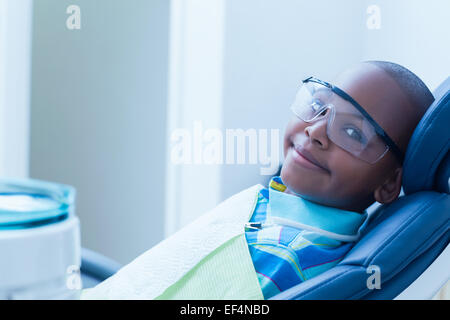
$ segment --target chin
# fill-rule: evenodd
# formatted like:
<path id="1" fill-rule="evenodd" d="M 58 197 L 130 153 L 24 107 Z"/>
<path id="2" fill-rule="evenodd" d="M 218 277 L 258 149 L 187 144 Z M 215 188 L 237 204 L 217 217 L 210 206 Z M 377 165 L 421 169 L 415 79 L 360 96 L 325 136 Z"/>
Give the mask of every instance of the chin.
<path id="1" fill-rule="evenodd" d="M 331 199 L 327 199 L 326 192 L 325 190 L 320 190 L 321 186 L 325 185 L 323 181 L 311 181 L 304 179 L 300 176 L 298 172 L 294 172 L 289 166 L 283 166 L 280 175 L 281 179 L 287 188 L 292 192 L 306 200 L 317 203 L 325 205 L 329 205 Z"/>
<path id="2" fill-rule="evenodd" d="M 298 173 L 293 172 L 287 167 L 283 166 L 281 170 L 280 176 L 282 181 L 284 184 L 290 191 L 299 195 L 307 194 L 309 193 L 307 189 L 310 184 L 308 183 L 302 183 L 302 180 Z"/>

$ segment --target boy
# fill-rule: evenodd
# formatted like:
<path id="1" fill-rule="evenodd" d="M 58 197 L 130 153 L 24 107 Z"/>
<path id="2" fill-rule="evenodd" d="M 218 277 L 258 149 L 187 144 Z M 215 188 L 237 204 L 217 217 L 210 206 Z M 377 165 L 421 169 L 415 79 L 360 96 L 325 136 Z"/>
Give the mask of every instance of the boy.
<path id="1" fill-rule="evenodd" d="M 312 77 L 304 81 L 291 108 L 294 114 L 285 131 L 284 144 L 284 161 L 280 176 L 272 178 L 267 189 L 257 185 L 229 198 L 211 211 L 145 253 L 98 286 L 84 293 L 83 298 L 189 299 L 267 299 L 336 265 L 353 246 L 367 217 L 366 209 L 374 202 L 390 203 L 398 197 L 401 187 L 403 157 L 414 129 L 433 100 L 433 96 L 421 80 L 407 69 L 389 62 L 369 61 L 357 65 L 344 72 L 331 84 Z"/>
<path id="2" fill-rule="evenodd" d="M 304 82 L 292 107 L 294 116 L 287 126 L 284 139 L 284 154 L 285 158 L 280 177 L 273 178 L 269 185 L 269 194 L 263 192 L 259 202 L 263 208 L 258 207 L 251 221 L 262 222 L 267 219 L 267 203 L 271 208 L 271 216 L 289 218 L 292 223 L 279 223 L 258 232 L 246 234 L 255 267 L 265 299 L 319 274 L 337 264 L 351 248 L 354 241 L 346 241 L 341 237 L 331 239 L 329 232 L 341 232 L 357 234 L 367 216 L 365 211 L 373 202 L 390 203 L 397 198 L 401 190 L 402 160 L 410 137 L 427 108 L 433 101 L 433 96 L 420 79 L 403 67 L 389 62 L 371 61 L 354 66 L 340 75 L 332 85 L 313 78 Z M 305 229 L 306 225 L 295 227 L 292 221 L 323 229 L 322 231 Z M 273 192 L 274 189 L 285 193 Z"/>

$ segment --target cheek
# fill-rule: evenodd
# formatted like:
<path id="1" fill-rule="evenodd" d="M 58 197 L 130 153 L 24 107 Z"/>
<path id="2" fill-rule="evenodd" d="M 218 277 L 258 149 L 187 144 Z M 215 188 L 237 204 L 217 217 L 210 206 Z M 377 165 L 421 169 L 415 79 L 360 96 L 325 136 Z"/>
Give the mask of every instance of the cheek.
<path id="1" fill-rule="evenodd" d="M 337 152 L 338 157 L 333 162 L 333 183 L 340 188 L 336 188 L 336 192 L 341 194 L 342 196 L 355 194 L 364 193 L 371 189 L 375 182 L 377 170 L 371 165 L 348 154 L 344 151 Z"/>
<path id="2" fill-rule="evenodd" d="M 292 137 L 296 134 L 303 131 L 306 127 L 306 123 L 303 122 L 294 116 L 291 119 L 287 125 L 285 130 L 284 141 L 284 150 L 283 148 L 284 154 L 284 158 L 286 158 L 288 150 L 291 145 L 292 141 Z"/>

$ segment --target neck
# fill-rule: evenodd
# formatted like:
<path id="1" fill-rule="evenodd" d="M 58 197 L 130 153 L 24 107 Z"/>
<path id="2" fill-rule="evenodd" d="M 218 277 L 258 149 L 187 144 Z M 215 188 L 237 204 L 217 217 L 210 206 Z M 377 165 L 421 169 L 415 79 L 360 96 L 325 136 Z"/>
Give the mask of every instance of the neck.
<path id="1" fill-rule="evenodd" d="M 333 207 L 344 210 L 349 211 L 358 212 L 356 213 L 364 214 L 365 211 L 367 207 L 366 205 L 359 206 L 355 207 L 356 206 L 350 207 L 346 207 L 332 206 L 324 204 L 308 199 L 308 197 L 304 197 L 306 200 L 317 203 L 321 205 L 323 205 Z M 295 196 L 302 197 L 299 195 L 292 191 L 287 187 L 284 193 L 287 193 Z"/>

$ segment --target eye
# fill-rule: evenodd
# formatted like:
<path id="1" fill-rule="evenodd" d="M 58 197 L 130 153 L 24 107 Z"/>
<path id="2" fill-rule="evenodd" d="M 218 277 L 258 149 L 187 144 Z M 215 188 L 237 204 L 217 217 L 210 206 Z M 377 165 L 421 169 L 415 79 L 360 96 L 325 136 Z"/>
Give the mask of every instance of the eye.
<path id="1" fill-rule="evenodd" d="M 348 128 L 344 128 L 344 130 L 349 137 L 361 143 L 365 143 L 366 141 L 364 134 L 362 134 L 359 130 L 352 127 L 346 127 Z"/>

